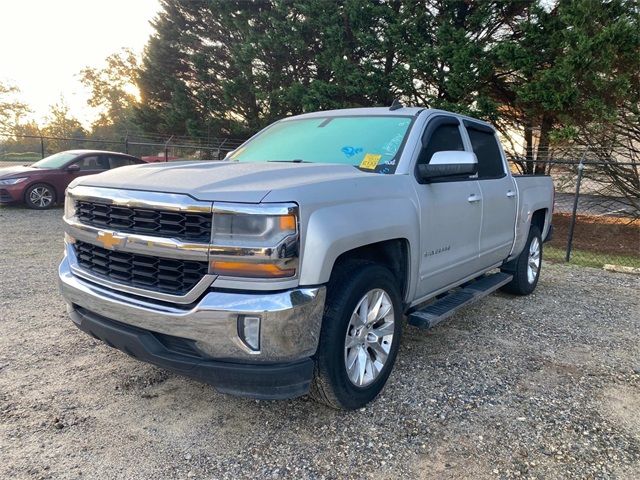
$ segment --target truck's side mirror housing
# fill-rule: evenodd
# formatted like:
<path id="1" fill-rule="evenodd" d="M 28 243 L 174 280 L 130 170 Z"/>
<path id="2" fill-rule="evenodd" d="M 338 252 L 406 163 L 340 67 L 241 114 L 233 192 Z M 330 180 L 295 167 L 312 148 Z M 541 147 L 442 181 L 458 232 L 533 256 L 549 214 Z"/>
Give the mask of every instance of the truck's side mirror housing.
<path id="1" fill-rule="evenodd" d="M 427 164 L 422 164 L 418 165 L 418 173 L 420 180 L 426 183 L 437 179 L 449 177 L 463 177 L 472 175 L 476 173 L 478 165 L 476 156 L 473 152 L 459 151 L 440 151 L 433 154 L 431 161 Z"/>

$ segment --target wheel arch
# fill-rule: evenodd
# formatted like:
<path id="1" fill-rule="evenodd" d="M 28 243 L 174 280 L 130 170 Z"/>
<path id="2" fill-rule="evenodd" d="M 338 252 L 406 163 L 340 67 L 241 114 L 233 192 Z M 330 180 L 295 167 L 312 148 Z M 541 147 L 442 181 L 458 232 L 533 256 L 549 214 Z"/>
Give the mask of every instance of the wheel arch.
<path id="1" fill-rule="evenodd" d="M 337 257 L 332 267 L 332 271 L 344 263 L 355 260 L 366 261 L 380 265 L 389 269 L 396 279 L 400 288 L 401 297 L 406 300 L 410 283 L 409 281 L 410 267 L 410 257 L 409 240 L 405 238 L 396 238 L 363 245 L 344 252 Z"/>
<path id="2" fill-rule="evenodd" d="M 328 282 L 337 262 L 349 258 L 363 258 L 378 262 L 381 257 L 391 270 L 399 273 L 405 299 L 411 295 L 411 291 L 415 287 L 411 273 L 416 267 L 416 260 L 419 256 L 419 219 L 415 205 L 406 198 L 383 198 L 329 206 L 313 211 L 304 224 L 302 232 L 302 241 L 300 285 L 313 285 L 324 284 Z"/>
<path id="3" fill-rule="evenodd" d="M 526 242 L 532 225 L 538 226 L 543 240 L 544 241 L 548 233 L 551 222 L 551 218 L 550 209 L 546 207 L 542 207 L 531 211 L 525 215 L 523 215 L 516 226 L 516 236 L 513 249 L 509 257 L 504 262 L 509 262 L 518 256 L 524 247 Z"/>
<path id="4" fill-rule="evenodd" d="M 529 228 L 534 225 L 538 227 L 542 235 L 544 233 L 547 222 L 548 208 L 542 208 L 533 212 Z"/>

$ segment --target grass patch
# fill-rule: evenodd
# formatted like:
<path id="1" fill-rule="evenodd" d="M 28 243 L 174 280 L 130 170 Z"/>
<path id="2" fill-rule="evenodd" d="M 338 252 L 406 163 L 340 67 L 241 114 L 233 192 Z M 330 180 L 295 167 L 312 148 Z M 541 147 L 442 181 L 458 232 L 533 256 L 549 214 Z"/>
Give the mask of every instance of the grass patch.
<path id="1" fill-rule="evenodd" d="M 37 152 L 18 152 L 20 153 L 12 152 L 0 154 L 0 161 L 10 161 L 14 162 L 19 161 L 37 161 L 41 159 L 41 154 Z"/>
<path id="2" fill-rule="evenodd" d="M 625 255 L 606 253 L 602 253 L 577 249 L 572 249 L 570 263 L 574 265 L 602 268 L 606 264 L 634 267 L 640 267 L 640 256 Z M 544 259 L 553 262 L 564 262 L 566 251 L 567 250 L 547 245 L 544 246 Z"/>

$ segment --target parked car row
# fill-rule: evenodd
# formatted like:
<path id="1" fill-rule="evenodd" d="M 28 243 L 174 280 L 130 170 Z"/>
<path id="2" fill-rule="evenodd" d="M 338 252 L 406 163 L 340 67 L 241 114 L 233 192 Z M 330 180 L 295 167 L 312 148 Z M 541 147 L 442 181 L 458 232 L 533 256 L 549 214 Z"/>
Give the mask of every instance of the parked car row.
<path id="1" fill-rule="evenodd" d="M 114 152 L 94 150 L 71 150 L 54 154 L 30 165 L 5 167 L 0 169 L 0 204 L 18 204 L 23 203 L 30 208 L 37 209 L 47 209 L 64 200 L 64 192 L 71 181 L 81 176 L 97 174 L 123 166 L 146 163 L 139 158 L 130 155 Z"/>

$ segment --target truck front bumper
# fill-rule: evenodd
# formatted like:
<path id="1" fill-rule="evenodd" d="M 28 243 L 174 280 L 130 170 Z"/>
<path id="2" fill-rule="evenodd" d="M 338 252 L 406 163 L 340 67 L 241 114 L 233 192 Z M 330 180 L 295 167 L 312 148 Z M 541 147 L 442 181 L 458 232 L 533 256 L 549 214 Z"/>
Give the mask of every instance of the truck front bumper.
<path id="1" fill-rule="evenodd" d="M 80 329 L 136 358 L 209 383 L 222 392 L 262 399 L 292 398 L 308 392 L 313 369 L 311 357 L 317 349 L 324 307 L 325 287 L 301 288 L 280 292 L 237 293 L 233 292 L 209 291 L 193 304 L 178 306 L 126 294 L 100 285 L 74 275 L 70 263 L 74 260 L 67 254 L 59 267 L 60 289 L 67 302 L 70 317 Z M 239 326 L 241 319 L 248 316 L 259 318 L 259 350 L 253 350 L 242 338 Z"/>

